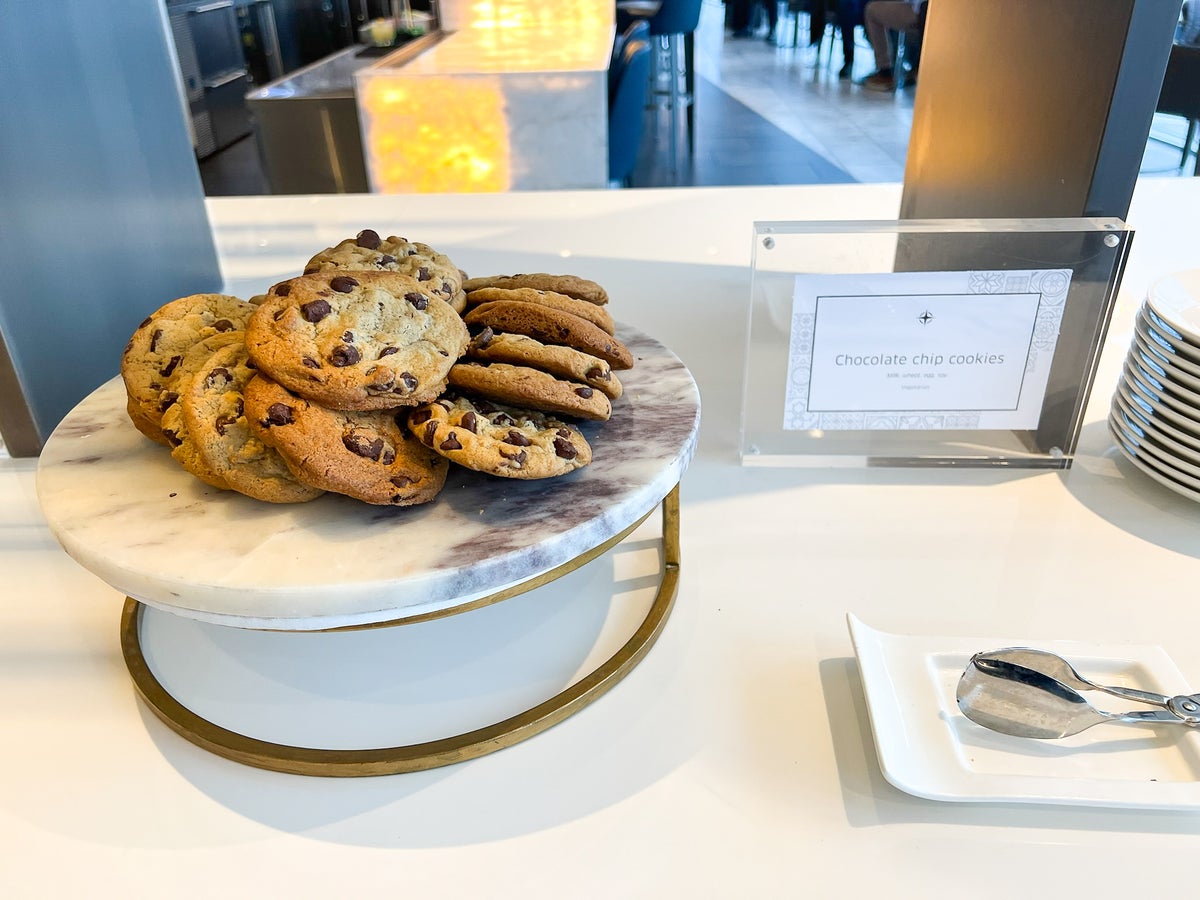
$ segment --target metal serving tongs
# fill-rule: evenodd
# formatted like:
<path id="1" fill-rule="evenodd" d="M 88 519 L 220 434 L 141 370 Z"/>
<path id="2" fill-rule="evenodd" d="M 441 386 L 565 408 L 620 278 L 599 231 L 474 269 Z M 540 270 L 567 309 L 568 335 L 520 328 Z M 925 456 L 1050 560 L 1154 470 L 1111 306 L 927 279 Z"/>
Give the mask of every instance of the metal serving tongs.
<path id="1" fill-rule="evenodd" d="M 956 693 L 958 706 L 965 716 L 980 725 L 1002 733 L 1027 738 L 1056 739 L 1073 735 L 1102 722 L 1200 725 L 1200 694 L 1168 696 L 1132 688 L 1096 684 L 1083 677 L 1063 658 L 1047 651 L 1024 648 L 1006 648 L 973 655 L 959 681 Z M 1085 690 L 1102 692 L 1124 699 L 1152 705 L 1159 709 L 1114 713 L 1094 708 L 1080 692 Z"/>

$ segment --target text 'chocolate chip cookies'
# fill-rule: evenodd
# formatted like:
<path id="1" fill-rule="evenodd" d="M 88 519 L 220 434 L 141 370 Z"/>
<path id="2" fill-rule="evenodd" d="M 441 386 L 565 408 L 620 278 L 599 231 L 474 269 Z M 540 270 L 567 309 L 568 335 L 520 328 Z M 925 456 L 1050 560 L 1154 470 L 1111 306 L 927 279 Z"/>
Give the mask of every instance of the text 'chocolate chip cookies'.
<path id="1" fill-rule="evenodd" d="M 617 411 L 624 391 L 613 369 L 629 369 L 635 361 L 616 333 L 605 288 L 580 276 L 539 273 L 470 279 L 445 255 L 424 244 L 366 229 L 312 256 L 301 275 L 279 282 L 249 302 L 223 294 L 200 294 L 173 300 L 152 313 L 135 331 L 120 361 L 129 417 L 143 435 L 167 446 L 182 468 L 209 486 L 274 503 L 304 502 L 331 492 L 376 505 L 411 506 L 430 502 L 443 489 L 452 465 L 503 478 L 539 479 L 563 476 L 589 465 L 594 451 L 582 428 L 597 429 Z"/>

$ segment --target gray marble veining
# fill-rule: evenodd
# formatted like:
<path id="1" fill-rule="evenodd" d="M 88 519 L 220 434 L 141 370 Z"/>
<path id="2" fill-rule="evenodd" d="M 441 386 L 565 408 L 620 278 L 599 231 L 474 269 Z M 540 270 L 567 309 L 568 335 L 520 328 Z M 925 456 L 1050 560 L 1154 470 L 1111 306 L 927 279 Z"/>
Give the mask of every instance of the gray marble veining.
<path id="1" fill-rule="evenodd" d="M 667 348 L 643 333 L 621 325 L 618 331 L 637 359 L 634 369 L 619 373 L 626 390 L 608 422 L 582 425 L 595 454 L 590 466 L 561 478 L 533 481 L 496 478 L 453 466 L 445 489 L 432 504 L 406 509 L 373 506 L 331 493 L 308 503 L 277 506 L 212 488 L 187 474 L 163 448 L 140 435 L 126 418 L 124 386 L 118 377 L 96 390 L 66 417 L 47 442 L 38 466 L 37 496 L 53 534 L 75 560 L 114 588 L 151 605 L 201 620 L 244 627 L 302 630 L 368 623 L 453 607 L 561 565 L 615 535 L 654 508 L 679 481 L 695 450 L 701 401 L 691 373 Z"/>

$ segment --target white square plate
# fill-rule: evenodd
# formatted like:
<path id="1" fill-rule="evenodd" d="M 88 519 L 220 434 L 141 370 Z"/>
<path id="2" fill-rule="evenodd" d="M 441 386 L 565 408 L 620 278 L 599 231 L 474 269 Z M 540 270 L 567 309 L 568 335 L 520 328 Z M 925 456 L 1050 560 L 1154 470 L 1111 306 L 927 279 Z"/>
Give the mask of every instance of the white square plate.
<path id="1" fill-rule="evenodd" d="M 846 617 L 859 665 L 881 769 L 888 782 L 911 795 L 945 801 L 1032 803 L 1160 809 L 1200 809 L 1200 730 L 1171 725 L 1153 727 L 1104 723 L 1065 739 L 1042 741 L 999 734 L 969 721 L 958 709 L 955 697 L 957 682 L 972 653 L 1013 646 L 1027 646 L 1054 651 L 1068 659 L 1083 676 L 1105 683 L 1139 688 L 1170 695 L 1189 691 L 1179 670 L 1161 647 L 1125 645 L 1104 646 L 1064 641 L 1038 641 L 987 638 L 954 638 L 894 635 L 874 630 L 852 615 Z M 1140 707 L 1114 697 L 1102 707 L 1111 712 Z"/>

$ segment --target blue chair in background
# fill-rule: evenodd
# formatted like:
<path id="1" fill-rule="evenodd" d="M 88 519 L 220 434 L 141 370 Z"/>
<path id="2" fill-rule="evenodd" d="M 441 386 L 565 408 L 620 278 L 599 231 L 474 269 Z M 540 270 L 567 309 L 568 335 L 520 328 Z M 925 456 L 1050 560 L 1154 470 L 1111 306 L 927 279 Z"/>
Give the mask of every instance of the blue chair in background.
<path id="1" fill-rule="evenodd" d="M 610 105 L 615 93 L 618 76 L 622 69 L 622 59 L 624 48 L 630 41 L 637 40 L 649 43 L 650 35 L 648 19 L 634 19 L 628 22 L 622 30 L 618 30 L 615 36 L 608 71 L 608 89 Z"/>
<path id="2" fill-rule="evenodd" d="M 643 124 L 649 91 L 651 64 L 651 50 L 647 40 L 635 37 L 624 41 L 622 51 L 610 70 L 610 87 L 608 149 L 609 181 L 628 187 L 631 175 L 637 163 L 643 130 Z"/>
<path id="3" fill-rule="evenodd" d="M 617 0 L 617 28 L 623 28 L 625 22 L 641 18 L 646 20 L 655 45 L 651 82 L 652 101 L 656 108 L 662 103 L 670 118 L 670 148 L 672 166 L 678 160 L 678 134 L 679 114 L 682 108 L 686 121 L 688 151 L 693 154 L 695 137 L 694 116 L 694 33 L 699 23 L 702 0 Z"/>

